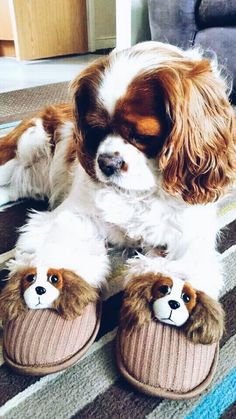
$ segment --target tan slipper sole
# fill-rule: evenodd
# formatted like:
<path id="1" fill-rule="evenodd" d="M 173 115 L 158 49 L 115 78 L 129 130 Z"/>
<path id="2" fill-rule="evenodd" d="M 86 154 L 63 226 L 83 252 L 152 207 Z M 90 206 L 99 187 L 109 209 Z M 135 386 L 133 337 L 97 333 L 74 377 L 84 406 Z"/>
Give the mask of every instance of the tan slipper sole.
<path id="1" fill-rule="evenodd" d="M 52 310 L 30 310 L 24 315 L 19 316 L 16 320 L 5 323 L 4 327 L 3 344 L 3 355 L 6 363 L 18 373 L 38 376 L 61 371 L 73 365 L 84 355 L 95 339 L 99 329 L 101 316 L 101 302 L 97 303 L 91 303 L 86 306 L 82 315 L 73 320 L 66 320 Z"/>
<path id="2" fill-rule="evenodd" d="M 209 345 L 195 344 L 188 340 L 180 329 L 166 325 L 152 321 L 143 326 L 134 330 L 129 336 L 122 330 L 118 330 L 116 353 L 118 367 L 122 375 L 134 386 L 140 391 L 149 395 L 167 398 L 176 400 L 183 399 L 188 399 L 196 396 L 203 392 L 210 384 L 214 375 L 218 361 L 219 351 L 219 347 L 218 343 Z"/>

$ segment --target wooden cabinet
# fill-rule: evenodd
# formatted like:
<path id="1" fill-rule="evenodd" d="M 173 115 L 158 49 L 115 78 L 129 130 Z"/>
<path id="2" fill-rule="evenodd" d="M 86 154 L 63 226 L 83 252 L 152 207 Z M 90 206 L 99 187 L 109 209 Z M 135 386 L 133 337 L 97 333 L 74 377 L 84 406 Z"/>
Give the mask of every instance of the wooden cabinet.
<path id="1" fill-rule="evenodd" d="M 19 60 L 26 60 L 80 53 L 84 53 L 88 51 L 87 31 L 86 0 L 0 0 L 0 40 L 4 41 L 4 33 L 8 33 L 13 38 L 16 56 Z M 3 22 L 8 22 L 6 26 L 5 30 L 3 30 Z"/>
<path id="2" fill-rule="evenodd" d="M 0 0 L 0 56 L 4 55 L 9 56 L 15 56 L 15 52 L 14 41 L 12 25 L 9 7 L 9 4 L 8 0 Z"/>

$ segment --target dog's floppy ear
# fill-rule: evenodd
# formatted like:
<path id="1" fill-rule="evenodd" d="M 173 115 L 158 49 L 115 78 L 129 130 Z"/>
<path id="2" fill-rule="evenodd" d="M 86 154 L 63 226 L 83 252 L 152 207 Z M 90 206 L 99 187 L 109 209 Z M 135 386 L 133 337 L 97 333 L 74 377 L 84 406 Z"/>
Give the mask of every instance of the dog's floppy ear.
<path id="1" fill-rule="evenodd" d="M 73 272 L 65 269 L 61 269 L 60 272 L 63 278 L 63 285 L 60 296 L 55 301 L 53 304 L 53 308 L 55 308 L 61 315 L 67 319 L 73 319 L 82 314 L 83 309 L 87 306 L 88 303 L 97 301 L 99 296 L 98 290 L 93 287 Z"/>
<path id="2" fill-rule="evenodd" d="M 228 100 L 226 91 L 227 89 L 225 81 L 211 65 L 208 60 L 191 61 L 185 60 L 171 63 L 165 67 L 161 68 L 156 72 L 156 76 L 163 89 L 166 105 L 166 110 L 172 126 L 159 158 L 159 165 L 163 174 L 163 186 L 171 195 L 179 195 L 187 202 L 191 204 L 209 203 L 217 200 L 232 183 L 235 178 L 236 163 L 235 140 L 235 118 L 233 109 Z"/>
<path id="3" fill-rule="evenodd" d="M 132 332 L 133 328 L 136 326 L 142 326 L 146 322 L 151 320 L 152 314 L 152 310 L 150 306 L 152 299 L 152 289 L 158 278 L 156 274 L 150 273 L 138 276 L 134 276 L 130 281 L 127 286 L 124 293 L 124 298 L 122 306 L 120 316 L 120 320 L 121 326 L 128 333 Z"/>
<path id="4" fill-rule="evenodd" d="M 101 139 L 101 133 L 103 133 L 103 121 L 109 118 L 108 113 L 103 108 L 98 100 L 98 89 L 104 72 L 108 62 L 108 58 L 104 56 L 98 59 L 81 72 L 73 81 L 70 86 L 71 95 L 73 96 L 75 128 L 75 138 L 77 145 L 77 152 L 81 164 L 90 176 L 95 177 L 93 160 L 96 154 L 97 148 Z"/>
<path id="5" fill-rule="evenodd" d="M 21 281 L 26 272 L 23 271 L 19 271 L 9 277 L 6 285 L 2 291 L 0 295 L 0 317 L 4 320 L 12 320 L 14 319 L 28 310 L 23 298 L 22 291 Z"/>
<path id="6" fill-rule="evenodd" d="M 203 292 L 197 290 L 197 303 L 190 316 L 187 322 L 184 326 L 184 330 L 188 338 L 194 342 L 194 343 L 211 344 L 220 340 L 223 334 L 224 330 L 224 312 L 222 307 L 220 303 L 210 297 Z"/>

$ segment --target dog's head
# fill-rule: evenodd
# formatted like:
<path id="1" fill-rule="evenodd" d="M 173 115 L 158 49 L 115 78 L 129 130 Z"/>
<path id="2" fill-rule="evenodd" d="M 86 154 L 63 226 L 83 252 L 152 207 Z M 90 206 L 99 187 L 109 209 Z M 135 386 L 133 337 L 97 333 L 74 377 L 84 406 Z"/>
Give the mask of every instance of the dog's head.
<path id="1" fill-rule="evenodd" d="M 0 296 L 0 314 L 4 319 L 11 320 L 30 309 L 39 309 L 52 308 L 58 311 L 64 317 L 68 319 L 74 318 L 80 315 L 85 306 L 90 302 L 98 300 L 98 291 L 73 272 L 65 269 L 46 269 L 27 268 L 19 271 L 10 276 L 9 279 Z"/>
<path id="2" fill-rule="evenodd" d="M 171 278 L 162 274 L 146 273 L 147 274 L 133 277 L 128 284 L 125 290 L 124 300 L 121 311 L 121 326 L 128 334 L 132 332 L 135 327 L 139 327 L 148 322 L 154 319 L 175 326 L 181 326 L 189 339 L 196 343 L 201 343 L 208 344 L 219 340 L 223 334 L 224 326 L 224 313 L 219 303 L 208 296 L 203 292 L 198 291 L 193 288 L 191 284 L 179 278 Z"/>
<path id="3" fill-rule="evenodd" d="M 160 181 L 167 192 L 192 204 L 209 202 L 217 199 L 232 181 L 235 168 L 235 147 L 233 137 L 233 110 L 228 100 L 226 83 L 214 64 L 207 60 L 197 51 L 183 51 L 175 47 L 165 44 L 151 42 L 137 45 L 128 50 L 114 52 L 92 64 L 76 78 L 72 85 L 77 130 L 78 154 L 81 163 L 89 175 L 100 182 L 131 191 L 146 191 L 156 187 Z"/>

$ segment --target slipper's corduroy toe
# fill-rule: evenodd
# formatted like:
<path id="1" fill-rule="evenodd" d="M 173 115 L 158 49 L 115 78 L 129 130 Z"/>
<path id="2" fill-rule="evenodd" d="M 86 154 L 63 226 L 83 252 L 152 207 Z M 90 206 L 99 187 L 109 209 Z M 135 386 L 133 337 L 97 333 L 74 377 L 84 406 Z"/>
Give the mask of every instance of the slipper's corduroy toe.
<path id="1" fill-rule="evenodd" d="M 15 320 L 4 323 L 3 352 L 4 358 L 7 364 L 19 373 L 33 375 L 43 375 L 60 371 L 76 363 L 87 350 L 95 339 L 99 329 L 101 314 L 101 303 L 91 303 L 86 306 L 82 315 L 73 320 L 67 320 L 62 317 L 52 310 L 30 310 L 25 314 L 20 316 Z"/>
<path id="2" fill-rule="evenodd" d="M 150 395 L 174 399 L 186 399 L 194 397 L 201 393 L 204 389 L 208 387 L 214 375 L 218 359 L 219 347 L 218 343 L 209 345 L 195 344 L 188 340 L 180 329 L 166 325 L 153 321 L 145 324 L 141 327 L 136 327 L 130 335 L 121 330 L 118 331 L 116 352 L 118 367 L 124 377 L 140 391 Z"/>

